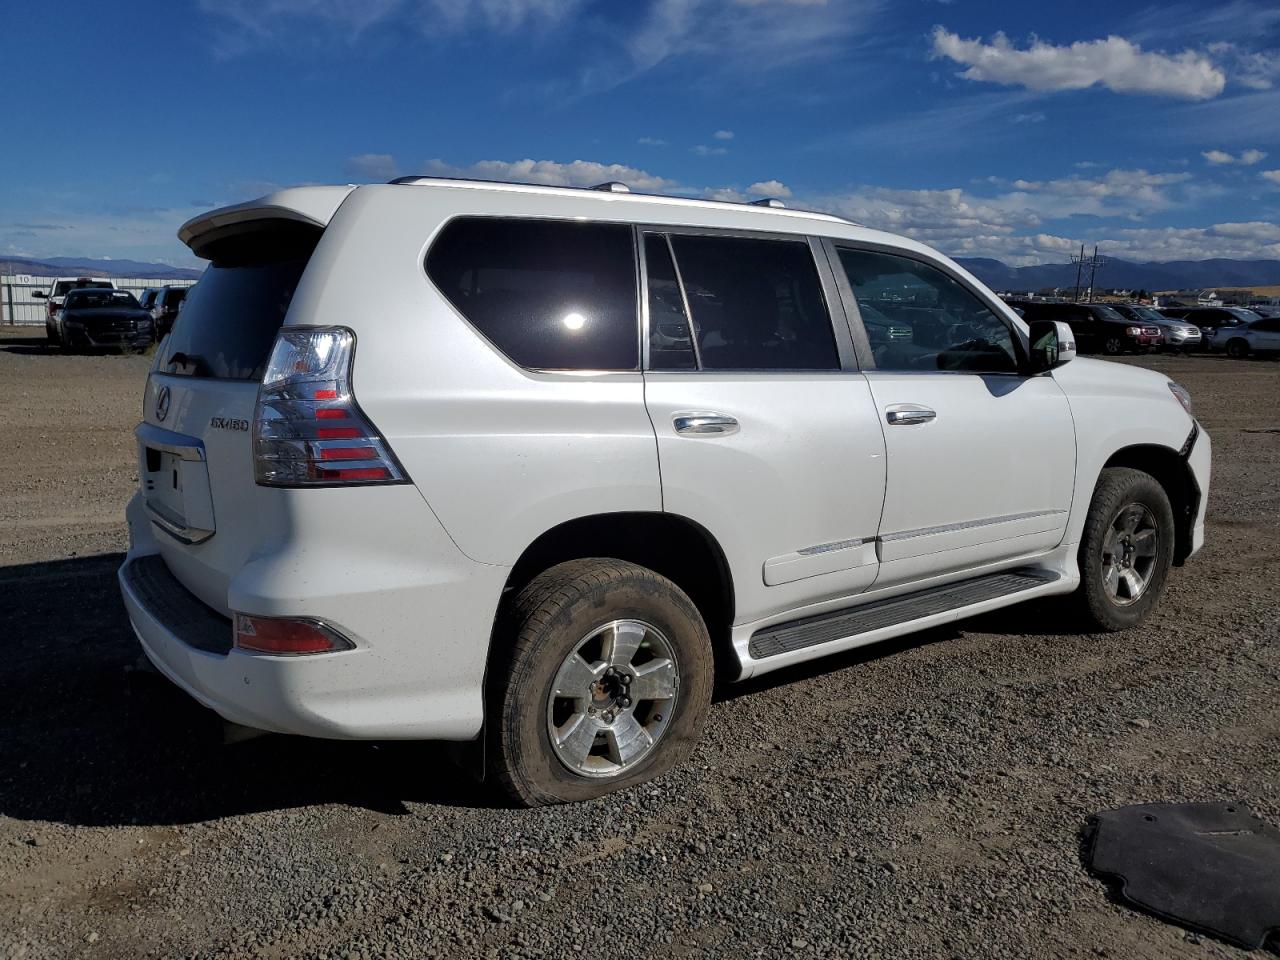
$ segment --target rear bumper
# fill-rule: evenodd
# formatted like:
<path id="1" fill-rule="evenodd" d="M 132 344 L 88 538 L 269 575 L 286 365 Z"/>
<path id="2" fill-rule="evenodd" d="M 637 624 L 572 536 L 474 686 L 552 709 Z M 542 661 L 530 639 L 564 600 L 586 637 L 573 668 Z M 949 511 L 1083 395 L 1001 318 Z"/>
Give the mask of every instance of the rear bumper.
<path id="1" fill-rule="evenodd" d="M 277 545 L 276 552 L 257 555 L 231 581 L 228 608 L 263 616 L 307 615 L 329 621 L 356 643 L 356 649 L 328 654 L 292 657 L 251 654 L 231 649 L 231 620 L 187 592 L 161 555 L 164 535 L 148 521 L 136 496 L 128 508 L 132 545 L 118 576 L 125 608 L 145 654 L 160 672 L 206 707 L 236 724 L 273 732 L 334 739 L 395 739 L 470 740 L 480 733 L 483 715 L 483 679 L 493 619 L 508 569 L 477 564 L 462 557 L 450 543 L 423 542 L 424 529 L 399 517 L 400 526 L 424 554 L 443 546 L 434 565 L 420 557 L 417 571 L 404 571 L 389 532 L 359 513 L 351 517 L 377 539 L 401 575 L 385 576 L 385 567 L 371 563 L 365 568 L 319 564 L 305 542 Z M 417 498 L 411 486 L 398 489 Z"/>

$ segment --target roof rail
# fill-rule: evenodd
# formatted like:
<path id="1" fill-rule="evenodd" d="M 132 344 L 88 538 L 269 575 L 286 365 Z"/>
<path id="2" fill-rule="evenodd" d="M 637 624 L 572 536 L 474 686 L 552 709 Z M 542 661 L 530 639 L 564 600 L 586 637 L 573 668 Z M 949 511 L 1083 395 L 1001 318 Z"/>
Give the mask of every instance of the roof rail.
<path id="1" fill-rule="evenodd" d="M 750 201 L 750 205 L 771 208 L 785 208 L 786 206 L 781 200 L 771 197 L 767 197 L 758 200 Z"/>
<path id="2" fill-rule="evenodd" d="M 630 187 L 624 183 L 617 181 L 608 181 L 593 185 L 589 189 L 603 192 L 622 193 L 631 193 Z"/>

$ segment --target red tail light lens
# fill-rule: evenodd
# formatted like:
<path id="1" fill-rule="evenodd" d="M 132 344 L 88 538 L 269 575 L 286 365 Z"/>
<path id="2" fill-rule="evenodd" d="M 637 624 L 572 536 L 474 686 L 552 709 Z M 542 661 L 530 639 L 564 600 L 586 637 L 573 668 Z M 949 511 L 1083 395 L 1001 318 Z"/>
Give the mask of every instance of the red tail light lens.
<path id="1" fill-rule="evenodd" d="M 355 646 L 350 640 L 319 621 L 307 619 L 255 617 L 236 613 L 234 646 L 241 651 L 277 655 L 301 655 L 333 652 L 351 649 Z"/>
<path id="2" fill-rule="evenodd" d="M 351 369 L 354 353 L 354 334 L 343 326 L 284 329 L 277 337 L 258 397 L 254 423 L 255 481 L 262 486 L 295 487 L 408 482 L 403 470 L 383 438 L 359 408 L 351 389 Z"/>

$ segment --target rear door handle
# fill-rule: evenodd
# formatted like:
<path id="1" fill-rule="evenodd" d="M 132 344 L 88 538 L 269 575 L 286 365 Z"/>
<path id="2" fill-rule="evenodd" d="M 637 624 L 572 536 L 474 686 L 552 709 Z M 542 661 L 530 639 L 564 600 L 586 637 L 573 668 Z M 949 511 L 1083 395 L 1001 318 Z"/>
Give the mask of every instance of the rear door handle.
<path id="1" fill-rule="evenodd" d="M 929 408 L 915 404 L 904 404 L 892 405 L 886 409 L 886 422 L 891 425 L 908 425 L 925 423 L 934 420 L 937 415 L 935 411 Z"/>
<path id="2" fill-rule="evenodd" d="M 678 434 L 696 436 L 727 435 L 738 431 L 740 425 L 736 418 L 727 415 L 712 413 L 700 413 L 673 416 L 673 427 Z"/>

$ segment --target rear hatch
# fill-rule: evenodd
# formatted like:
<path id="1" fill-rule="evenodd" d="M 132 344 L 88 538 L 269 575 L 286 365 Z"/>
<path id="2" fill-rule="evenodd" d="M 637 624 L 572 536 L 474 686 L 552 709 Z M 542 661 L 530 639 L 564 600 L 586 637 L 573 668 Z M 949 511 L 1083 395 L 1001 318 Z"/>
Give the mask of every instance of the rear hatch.
<path id="1" fill-rule="evenodd" d="M 255 485 L 251 430 L 258 388 L 276 336 L 323 229 L 317 224 L 268 217 L 240 222 L 199 245 L 198 252 L 212 261 L 197 285 L 193 287 L 170 335 L 162 342 L 147 385 L 143 422 L 138 429 L 140 487 L 161 553 L 171 572 L 199 599 L 226 615 L 228 582 L 244 564 L 260 537 L 259 496 L 264 491 Z"/>

